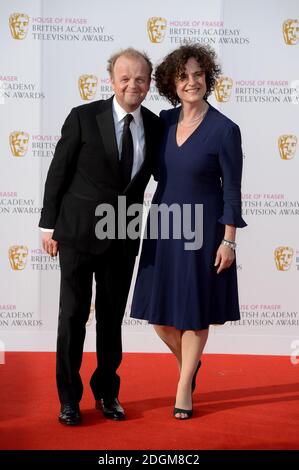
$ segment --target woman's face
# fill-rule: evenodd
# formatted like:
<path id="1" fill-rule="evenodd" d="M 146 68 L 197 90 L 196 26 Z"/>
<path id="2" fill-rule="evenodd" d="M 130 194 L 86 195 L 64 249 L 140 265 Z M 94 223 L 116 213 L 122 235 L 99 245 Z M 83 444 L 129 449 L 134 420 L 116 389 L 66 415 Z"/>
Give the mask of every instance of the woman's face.
<path id="1" fill-rule="evenodd" d="M 188 59 L 187 63 L 186 63 L 184 72 L 175 80 L 176 92 L 182 104 L 186 103 L 190 103 L 190 104 L 202 101 L 206 93 L 207 89 L 205 77 L 205 72 L 201 70 L 200 64 L 193 57 Z"/>

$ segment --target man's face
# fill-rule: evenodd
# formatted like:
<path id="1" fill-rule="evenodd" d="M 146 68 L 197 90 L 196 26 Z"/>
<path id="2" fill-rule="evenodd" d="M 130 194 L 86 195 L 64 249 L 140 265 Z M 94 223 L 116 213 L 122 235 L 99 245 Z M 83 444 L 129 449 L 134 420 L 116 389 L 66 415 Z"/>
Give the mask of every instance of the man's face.
<path id="1" fill-rule="evenodd" d="M 27 17 L 24 15 L 19 15 L 12 21 L 11 26 L 11 28 L 13 36 L 15 39 L 23 39 L 26 37 L 28 25 L 29 22 Z"/>
<path id="2" fill-rule="evenodd" d="M 129 113 L 137 109 L 145 98 L 150 86 L 149 68 L 147 62 L 142 57 L 120 56 L 115 62 L 111 79 L 112 86 L 117 101 L 122 108 Z"/>

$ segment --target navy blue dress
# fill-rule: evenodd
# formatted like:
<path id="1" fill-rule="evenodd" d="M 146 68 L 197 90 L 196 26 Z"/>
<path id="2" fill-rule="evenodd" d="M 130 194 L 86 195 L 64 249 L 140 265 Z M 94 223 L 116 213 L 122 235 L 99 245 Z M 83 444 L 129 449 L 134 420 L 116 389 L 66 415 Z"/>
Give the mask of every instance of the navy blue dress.
<path id="1" fill-rule="evenodd" d="M 240 227 L 247 226 L 241 216 L 241 191 L 242 155 L 240 131 L 237 125 L 210 105 L 203 121 L 187 140 L 179 147 L 176 142 L 176 128 L 181 107 L 160 112 L 166 128 L 158 163 L 158 184 L 152 203 L 159 204 L 190 204 L 194 208 L 196 204 L 203 204 L 203 243 L 201 248 L 196 250 L 185 250 L 185 243 L 190 238 L 173 239 L 161 239 L 161 226 L 159 221 L 158 237 L 150 240 L 150 220 L 149 216 L 145 232 L 147 237 L 143 242 L 138 272 L 132 302 L 131 317 L 147 320 L 152 324 L 167 325 L 186 330 L 206 329 L 211 324 L 219 324 L 240 319 L 236 267 L 236 262 L 229 268 L 217 274 L 214 265 L 217 250 L 224 235 L 225 223 Z M 173 228 L 170 221 L 170 236 Z M 193 212 L 193 225 L 196 220 Z"/>

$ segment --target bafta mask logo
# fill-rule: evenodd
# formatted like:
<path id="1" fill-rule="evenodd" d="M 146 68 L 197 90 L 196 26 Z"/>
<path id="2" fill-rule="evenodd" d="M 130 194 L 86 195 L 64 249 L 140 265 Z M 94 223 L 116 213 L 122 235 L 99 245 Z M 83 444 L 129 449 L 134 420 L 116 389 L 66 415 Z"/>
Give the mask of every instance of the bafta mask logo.
<path id="1" fill-rule="evenodd" d="M 284 21 L 283 26 L 283 34 L 284 40 L 287 45 L 295 45 L 299 43 L 299 20 L 297 19 L 289 19 Z"/>
<path id="2" fill-rule="evenodd" d="M 227 77 L 223 76 L 216 80 L 215 89 L 215 96 L 218 102 L 228 102 L 230 98 L 233 85 L 233 80 L 229 77 Z"/>
<path id="3" fill-rule="evenodd" d="M 25 268 L 27 260 L 28 253 L 28 249 L 26 246 L 20 245 L 14 245 L 9 248 L 9 258 L 12 270 L 22 270 Z"/>
<path id="4" fill-rule="evenodd" d="M 90 309 L 90 311 L 88 319 L 86 323 L 87 328 L 89 326 L 90 326 L 93 322 L 95 315 L 95 306 L 92 302 Z"/>
<path id="5" fill-rule="evenodd" d="M 285 271 L 289 270 L 293 257 L 294 250 L 290 247 L 284 246 L 280 246 L 282 247 L 277 247 L 274 254 L 276 266 L 279 271 Z"/>
<path id="6" fill-rule="evenodd" d="M 295 135 L 289 134 L 291 135 L 281 135 L 278 140 L 278 145 L 281 159 L 285 160 L 289 160 L 293 158 L 294 157 L 296 152 L 297 138 Z"/>
<path id="7" fill-rule="evenodd" d="M 167 22 L 165 18 L 159 17 L 152 17 L 148 19 L 147 26 L 148 34 L 151 42 L 154 43 L 161 43 L 164 39 L 166 31 Z"/>
<path id="8" fill-rule="evenodd" d="M 17 157 L 21 157 L 25 156 L 26 152 L 27 152 L 29 139 L 29 134 L 25 132 L 21 131 L 15 131 L 10 134 L 9 139 L 11 151 L 13 156 Z"/>
<path id="9" fill-rule="evenodd" d="M 98 80 L 96 76 L 92 75 L 84 74 L 79 77 L 78 83 L 79 87 L 80 95 L 83 100 L 90 100 L 94 98 L 97 90 L 97 86 Z"/>
<path id="10" fill-rule="evenodd" d="M 29 21 L 29 17 L 27 14 L 21 13 L 14 13 L 10 15 L 9 20 L 9 24 L 11 33 L 13 38 L 18 40 L 22 40 L 26 37 L 28 30 Z"/>

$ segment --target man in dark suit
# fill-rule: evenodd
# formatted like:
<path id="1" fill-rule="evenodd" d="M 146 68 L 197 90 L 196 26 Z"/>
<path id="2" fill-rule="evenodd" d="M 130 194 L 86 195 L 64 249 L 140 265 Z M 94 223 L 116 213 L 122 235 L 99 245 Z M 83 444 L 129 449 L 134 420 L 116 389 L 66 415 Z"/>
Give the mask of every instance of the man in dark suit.
<path id="1" fill-rule="evenodd" d="M 80 373 L 85 335 L 85 325 L 89 315 L 92 293 L 93 273 L 96 281 L 96 333 L 97 367 L 91 378 L 90 383 L 96 402 L 96 408 L 101 409 L 107 418 L 122 419 L 126 416 L 118 400 L 120 379 L 116 372 L 122 359 L 121 326 L 135 260 L 140 240 L 120 239 L 111 240 L 96 238 L 95 227 L 100 218 L 95 215 L 98 204 L 110 204 L 116 209 L 118 196 L 125 196 L 127 205 L 138 203 L 142 204 L 144 191 L 152 172 L 161 129 L 160 118 L 141 105 L 150 87 L 152 64 L 146 55 L 130 48 L 112 56 L 107 63 L 115 96 L 107 100 L 102 100 L 73 108 L 62 127 L 62 134 L 57 146 L 46 180 L 42 214 L 39 225 L 43 232 L 43 248 L 52 256 L 56 256 L 59 250 L 61 273 L 60 300 L 57 345 L 57 386 L 61 406 L 59 421 L 64 424 L 75 425 L 81 421 L 79 404 L 83 391 Z M 125 156 L 128 152 L 132 154 L 131 165 L 124 167 Z"/>

